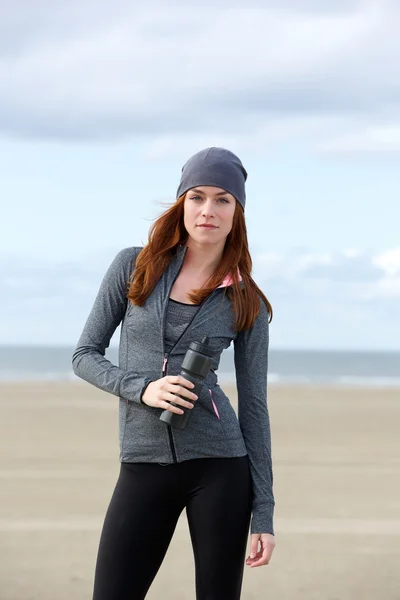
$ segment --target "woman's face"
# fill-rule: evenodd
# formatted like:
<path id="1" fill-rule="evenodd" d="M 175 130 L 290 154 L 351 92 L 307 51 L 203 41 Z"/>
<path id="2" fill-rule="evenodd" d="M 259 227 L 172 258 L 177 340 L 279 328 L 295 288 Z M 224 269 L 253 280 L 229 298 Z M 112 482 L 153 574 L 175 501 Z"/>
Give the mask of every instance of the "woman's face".
<path id="1" fill-rule="evenodd" d="M 231 232 L 236 204 L 236 200 L 233 195 L 220 188 L 211 186 L 197 186 L 186 193 L 184 204 L 184 225 L 189 236 L 196 242 L 200 244 L 224 244 L 227 236 Z"/>

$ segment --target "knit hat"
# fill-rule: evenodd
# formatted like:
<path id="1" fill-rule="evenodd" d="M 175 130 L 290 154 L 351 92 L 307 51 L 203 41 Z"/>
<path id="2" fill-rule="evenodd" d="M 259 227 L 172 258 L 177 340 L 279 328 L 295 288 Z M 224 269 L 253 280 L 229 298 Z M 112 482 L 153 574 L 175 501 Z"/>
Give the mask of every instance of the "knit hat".
<path id="1" fill-rule="evenodd" d="M 247 178 L 247 173 L 240 160 L 236 155 L 227 149 L 216 147 L 211 147 L 200 151 L 191 157 L 185 164 L 182 169 L 182 173 L 180 183 L 177 192 L 177 199 L 187 191 L 197 186 L 208 185 L 221 188 L 232 194 L 244 209 L 246 200 L 245 189 L 245 182 Z"/>

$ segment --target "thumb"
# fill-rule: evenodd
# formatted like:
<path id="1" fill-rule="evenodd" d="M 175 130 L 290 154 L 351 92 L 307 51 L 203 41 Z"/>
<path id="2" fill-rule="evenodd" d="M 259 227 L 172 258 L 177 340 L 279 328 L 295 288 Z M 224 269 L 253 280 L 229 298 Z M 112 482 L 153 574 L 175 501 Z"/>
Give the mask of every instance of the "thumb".
<path id="1" fill-rule="evenodd" d="M 253 536 L 251 537 L 250 552 L 250 558 L 255 558 L 257 554 L 259 536 Z"/>

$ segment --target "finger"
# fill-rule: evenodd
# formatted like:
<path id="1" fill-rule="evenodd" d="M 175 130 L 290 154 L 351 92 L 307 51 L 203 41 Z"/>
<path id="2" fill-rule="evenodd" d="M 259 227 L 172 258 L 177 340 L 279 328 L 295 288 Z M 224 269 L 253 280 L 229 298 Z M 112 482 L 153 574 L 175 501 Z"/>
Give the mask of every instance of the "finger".
<path id="1" fill-rule="evenodd" d="M 193 392 L 189 390 L 185 387 L 181 385 L 177 385 L 179 386 L 173 386 L 174 388 L 174 393 L 179 394 L 192 399 L 197 399 L 197 395 Z"/>
<path id="2" fill-rule="evenodd" d="M 184 387 L 178 385 L 170 384 L 167 387 L 167 391 L 174 394 L 182 396 L 189 399 L 193 401 L 197 400 L 198 396 L 194 393 Z"/>
<path id="3" fill-rule="evenodd" d="M 258 550 L 258 544 L 259 538 L 257 537 L 253 537 L 252 535 L 250 545 L 250 557 L 248 558 L 252 559 L 256 557 Z"/>
<path id="4" fill-rule="evenodd" d="M 262 554 L 262 552 L 260 551 L 255 554 L 250 554 L 246 560 L 249 563 L 251 563 L 260 558 L 261 558 Z"/>
<path id="5" fill-rule="evenodd" d="M 262 558 L 260 559 L 250 563 L 249 565 L 251 568 L 268 565 L 269 563 L 270 562 L 266 559 Z"/>
<path id="6" fill-rule="evenodd" d="M 190 381 L 186 379 L 182 376 L 178 376 L 178 384 L 179 384 L 187 388 L 192 389 L 194 386 L 194 384 Z"/>
<path id="7" fill-rule="evenodd" d="M 252 562 L 250 566 L 252 567 L 256 567 L 264 565 L 266 565 L 269 563 L 272 551 L 267 545 L 266 547 L 264 547 L 262 552 L 260 552 L 258 556 L 257 554 L 256 560 Z"/>
<path id="8" fill-rule="evenodd" d="M 259 553 L 253 558 L 248 557 L 246 560 L 246 564 L 250 566 L 256 562 L 261 558 L 262 554 L 260 553 Z"/>
<path id="9" fill-rule="evenodd" d="M 166 401 L 161 400 L 159 404 L 159 408 L 162 408 L 170 411 L 180 415 L 184 413 L 184 411 L 178 407 L 173 406 L 172 404 Z"/>
<path id="10" fill-rule="evenodd" d="M 174 394 L 170 392 L 167 392 L 163 394 L 163 400 L 166 400 L 187 408 L 192 409 L 194 405 L 192 402 L 189 402 Z"/>
<path id="11" fill-rule="evenodd" d="M 178 376 L 166 376 L 165 379 L 166 379 L 171 383 L 177 385 L 181 385 L 185 387 L 186 388 L 192 389 L 195 385 L 190 381 L 186 379 L 182 376 L 180 375 L 176 375 Z"/>
<path id="12" fill-rule="evenodd" d="M 195 400 L 197 400 L 198 396 L 193 392 L 189 390 L 188 391 L 185 387 L 179 386 L 174 391 L 174 393 L 177 394 L 182 395 L 188 398 Z"/>

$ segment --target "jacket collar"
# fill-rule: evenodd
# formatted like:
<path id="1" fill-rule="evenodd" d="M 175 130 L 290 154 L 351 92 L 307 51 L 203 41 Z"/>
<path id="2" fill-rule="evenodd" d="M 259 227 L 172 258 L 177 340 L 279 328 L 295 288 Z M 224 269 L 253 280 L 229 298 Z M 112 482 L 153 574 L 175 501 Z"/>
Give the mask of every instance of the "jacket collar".
<path id="1" fill-rule="evenodd" d="M 183 263 L 183 261 L 187 251 L 188 247 L 185 245 L 179 244 L 177 247 L 177 256 L 181 266 Z M 233 278 L 232 273 L 228 273 L 226 277 L 225 277 L 223 281 L 216 289 L 223 288 L 227 287 L 233 284 Z M 239 282 L 242 282 L 242 277 L 239 268 L 237 268 L 237 271 Z"/>

